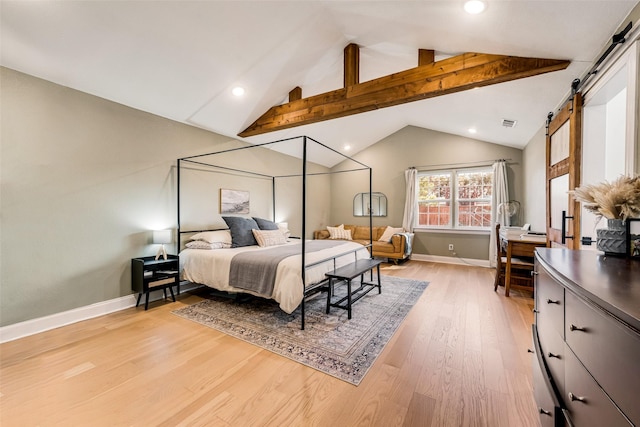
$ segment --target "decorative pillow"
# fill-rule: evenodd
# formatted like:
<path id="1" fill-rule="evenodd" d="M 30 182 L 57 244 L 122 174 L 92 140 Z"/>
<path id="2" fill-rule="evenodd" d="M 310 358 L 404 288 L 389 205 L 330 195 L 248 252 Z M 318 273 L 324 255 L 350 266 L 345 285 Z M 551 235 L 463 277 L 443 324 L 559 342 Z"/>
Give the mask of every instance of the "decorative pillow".
<path id="1" fill-rule="evenodd" d="M 260 230 L 277 230 L 278 226 L 275 222 L 260 218 L 254 217 L 253 218 L 256 223 L 257 223 Z"/>
<path id="2" fill-rule="evenodd" d="M 287 240 L 280 230 L 261 230 L 253 229 L 252 232 L 259 246 L 264 247 L 286 244 Z"/>
<path id="3" fill-rule="evenodd" d="M 227 246 L 227 247 L 231 247 L 232 241 L 230 230 L 216 230 L 212 231 L 201 232 L 194 235 L 189 238 L 196 241 L 198 240 L 203 241 L 210 243 L 220 243 Z"/>
<path id="4" fill-rule="evenodd" d="M 383 234 L 378 240 L 378 241 L 391 242 L 392 236 L 395 234 L 404 232 L 404 230 L 402 227 L 398 228 L 387 226 Z"/>
<path id="5" fill-rule="evenodd" d="M 291 234 L 290 230 L 288 228 L 288 223 L 277 223 L 277 226 L 278 228 L 286 238 L 289 238 Z"/>
<path id="6" fill-rule="evenodd" d="M 257 245 L 257 242 L 252 232 L 252 229 L 259 229 L 258 225 L 252 218 L 234 217 L 230 217 L 222 216 L 230 230 L 232 239 L 232 248 Z"/>
<path id="7" fill-rule="evenodd" d="M 329 239 L 331 239 L 352 240 L 351 234 L 351 230 L 345 230 L 344 228 L 344 224 L 341 224 L 341 225 L 337 227 L 333 227 L 327 226 L 327 230 L 329 231 L 330 235 Z"/>
<path id="8" fill-rule="evenodd" d="M 191 241 L 185 244 L 186 247 L 192 249 L 209 249 L 207 250 L 216 249 L 220 249 L 225 247 L 224 245 L 226 245 L 220 242 L 218 242 L 210 243 L 206 241 L 202 240 L 194 240 L 196 241 Z M 227 248 L 231 246 L 229 245 L 230 246 L 226 246 Z"/>

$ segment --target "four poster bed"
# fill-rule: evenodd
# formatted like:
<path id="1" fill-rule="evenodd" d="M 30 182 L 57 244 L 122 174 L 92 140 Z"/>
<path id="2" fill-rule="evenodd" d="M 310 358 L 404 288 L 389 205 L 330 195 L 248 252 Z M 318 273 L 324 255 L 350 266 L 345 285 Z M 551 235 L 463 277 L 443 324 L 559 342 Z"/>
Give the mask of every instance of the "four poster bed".
<path id="1" fill-rule="evenodd" d="M 177 159 L 177 191 L 178 245 L 182 249 L 184 239 L 190 239 L 179 255 L 182 278 L 193 283 L 231 294 L 247 294 L 275 300 L 283 311 L 290 313 L 301 307 L 301 329 L 305 327 L 305 298 L 328 288 L 326 273 L 359 260 L 373 258 L 368 247 L 356 242 L 337 240 L 306 240 L 307 230 L 313 230 L 317 224 L 311 224 L 313 228 L 307 228 L 307 184 L 309 176 L 360 171 L 368 171 L 369 192 L 371 192 L 372 174 L 371 168 L 309 137 L 303 136 Z M 301 238 L 288 238 L 276 222 L 256 217 L 236 216 L 222 216 L 229 229 L 201 230 L 186 230 L 182 228 L 183 222 L 181 204 L 181 168 L 196 166 L 199 170 L 214 170 L 218 173 L 234 174 L 271 180 L 272 216 L 276 219 L 276 184 L 278 180 L 290 178 L 301 178 Z M 271 175 L 215 164 L 211 159 L 221 154 L 236 153 L 285 142 L 289 144 L 302 144 L 302 172 L 294 174 Z M 308 173 L 307 168 L 307 156 L 309 144 L 328 150 L 356 164 L 356 168 L 332 172 Z M 369 227 L 372 231 L 372 218 L 370 214 Z"/>

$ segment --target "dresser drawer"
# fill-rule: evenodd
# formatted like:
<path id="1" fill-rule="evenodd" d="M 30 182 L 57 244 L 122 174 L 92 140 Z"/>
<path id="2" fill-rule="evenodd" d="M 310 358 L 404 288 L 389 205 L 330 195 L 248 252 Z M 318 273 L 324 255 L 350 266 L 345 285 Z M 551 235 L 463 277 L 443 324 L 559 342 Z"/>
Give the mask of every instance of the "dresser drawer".
<path id="1" fill-rule="evenodd" d="M 535 286 L 536 325 L 538 325 L 539 333 L 546 333 L 548 328 L 554 328 L 561 337 L 564 338 L 564 288 L 557 282 L 543 269 L 539 268 L 536 275 Z"/>
<path id="2" fill-rule="evenodd" d="M 564 380 L 565 374 L 565 359 L 564 352 L 566 347 L 564 341 L 556 331 L 552 330 L 548 333 L 543 335 L 538 328 L 538 330 L 541 353 L 546 365 L 554 380 L 555 385 L 561 396 L 564 396 L 565 388 L 565 384 Z"/>
<path id="3" fill-rule="evenodd" d="M 541 350 L 538 339 L 537 330 L 534 324 L 532 327 L 534 350 L 534 356 L 532 361 L 533 375 L 533 390 L 540 421 L 541 427 L 556 427 L 564 425 L 564 420 L 562 411 L 558 400 L 552 385 L 553 381 L 548 373 Z"/>
<path id="4" fill-rule="evenodd" d="M 565 377 L 566 391 L 564 399 L 571 420 L 574 425 L 580 427 L 614 427 L 618 426 L 627 427 L 631 425 L 578 360 L 567 346 L 565 353 Z"/>
<path id="5" fill-rule="evenodd" d="M 601 386 L 605 389 L 611 398 L 634 424 L 640 425 L 640 336 L 632 330 L 612 317 L 589 305 L 571 292 L 566 291 L 566 341 L 577 357 Z"/>

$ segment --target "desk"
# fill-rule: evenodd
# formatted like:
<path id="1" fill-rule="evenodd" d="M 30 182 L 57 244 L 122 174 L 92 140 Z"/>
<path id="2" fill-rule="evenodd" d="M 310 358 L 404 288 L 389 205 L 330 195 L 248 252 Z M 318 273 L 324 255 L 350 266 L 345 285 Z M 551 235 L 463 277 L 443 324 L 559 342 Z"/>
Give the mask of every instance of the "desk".
<path id="1" fill-rule="evenodd" d="M 500 233 L 501 247 L 506 250 L 505 285 L 505 296 L 509 296 L 511 284 L 511 261 L 512 257 L 522 257 L 533 258 L 535 249 L 537 247 L 546 247 L 546 236 L 534 236 L 522 237 L 519 235 L 506 233 L 501 230 Z"/>

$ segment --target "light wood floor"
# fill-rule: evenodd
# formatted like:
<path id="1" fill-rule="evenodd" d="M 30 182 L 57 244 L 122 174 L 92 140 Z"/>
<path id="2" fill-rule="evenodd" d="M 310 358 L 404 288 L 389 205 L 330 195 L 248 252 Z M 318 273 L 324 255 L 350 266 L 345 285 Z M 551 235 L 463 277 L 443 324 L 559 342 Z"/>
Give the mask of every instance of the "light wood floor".
<path id="1" fill-rule="evenodd" d="M 533 299 L 525 293 L 514 292 L 506 299 L 502 290 L 493 292 L 493 269 L 410 261 L 398 267 L 386 266 L 384 274 L 430 281 L 430 285 L 358 387 L 349 384 L 272 353 L 171 314 L 172 310 L 201 300 L 198 296 L 183 293 L 176 303 L 157 301 L 146 311 L 133 308 L 0 345 L 0 426 L 250 426 L 254 425 L 285 426 L 539 426 L 532 394 L 530 349 Z M 357 304 L 354 309 L 357 322 Z"/>

